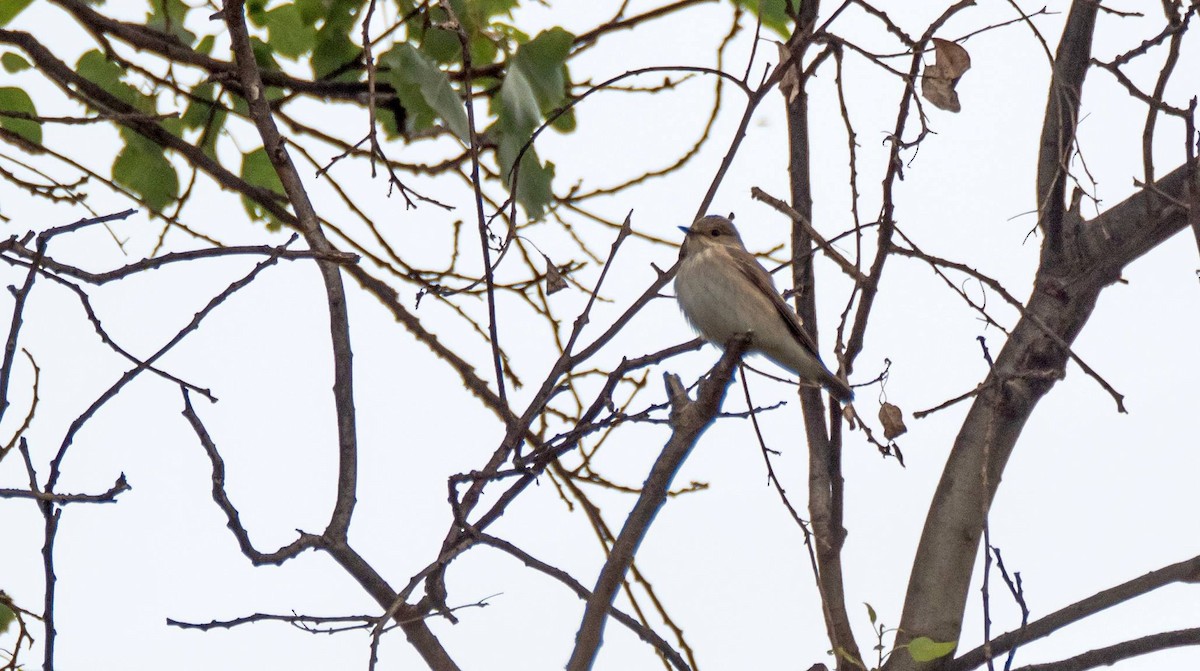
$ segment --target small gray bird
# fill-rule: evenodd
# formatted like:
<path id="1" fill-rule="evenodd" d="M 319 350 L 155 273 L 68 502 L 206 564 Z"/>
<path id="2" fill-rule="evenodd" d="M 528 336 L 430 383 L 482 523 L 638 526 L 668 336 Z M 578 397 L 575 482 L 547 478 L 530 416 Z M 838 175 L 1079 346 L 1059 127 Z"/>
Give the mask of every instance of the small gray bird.
<path id="1" fill-rule="evenodd" d="M 853 400 L 853 392 L 846 383 L 833 375 L 821 361 L 815 343 L 796 314 L 777 291 L 770 275 L 746 249 L 733 223 L 725 217 L 710 215 L 696 220 L 690 228 L 680 227 L 686 234 L 674 287 L 681 310 L 691 325 L 709 342 L 722 346 L 735 335 L 749 332 L 751 336 L 750 348 L 803 379 L 820 384 L 841 402 Z"/>

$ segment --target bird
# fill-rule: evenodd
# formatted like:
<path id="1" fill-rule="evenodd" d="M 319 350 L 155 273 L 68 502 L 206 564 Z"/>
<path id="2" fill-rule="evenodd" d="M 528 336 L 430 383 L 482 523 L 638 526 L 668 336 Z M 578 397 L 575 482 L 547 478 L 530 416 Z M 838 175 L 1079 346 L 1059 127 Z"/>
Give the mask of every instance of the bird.
<path id="1" fill-rule="evenodd" d="M 833 397 L 844 403 L 851 401 L 854 395 L 848 384 L 831 373 L 819 356 L 815 342 L 804 326 L 801 319 L 778 292 L 770 275 L 746 248 L 733 222 L 724 216 L 709 215 L 698 219 L 689 227 L 678 227 L 686 234 L 674 284 L 677 301 L 686 320 L 707 341 L 721 347 L 735 335 L 750 333 L 750 351 L 758 353 L 804 380 L 816 383 L 828 390 Z"/>

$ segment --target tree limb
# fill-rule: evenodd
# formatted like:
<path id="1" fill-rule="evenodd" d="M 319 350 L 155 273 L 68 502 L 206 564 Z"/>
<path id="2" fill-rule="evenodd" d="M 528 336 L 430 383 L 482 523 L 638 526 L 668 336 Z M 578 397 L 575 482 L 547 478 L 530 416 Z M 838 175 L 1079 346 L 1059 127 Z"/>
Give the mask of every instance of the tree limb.
<path id="1" fill-rule="evenodd" d="M 982 526 L 983 496 L 990 502 L 1023 427 L 1039 401 L 1063 374 L 1070 354 L 1060 343 L 1071 344 L 1085 325 L 1102 290 L 1116 281 L 1126 265 L 1186 227 L 1188 214 L 1180 207 L 1170 205 L 1148 216 L 1148 190 L 1143 190 L 1095 218 L 1080 225 L 1069 275 L 1048 272 L 1045 259 L 1021 318 L 995 361 L 995 367 L 984 382 L 960 430 L 933 499 L 913 565 L 897 642 L 899 646 L 920 635 L 939 641 L 958 641 Z M 1181 166 L 1154 184 L 1156 190 L 1178 198 L 1183 194 L 1187 166 Z M 888 661 L 888 671 L 947 668 L 948 658 L 918 665 L 906 654 L 896 654 Z M 988 488 L 980 487 L 979 474 L 988 473 Z"/>
<path id="2" fill-rule="evenodd" d="M 665 374 L 668 395 L 671 399 L 673 432 L 669 441 L 660 454 L 644 484 L 640 495 L 615 541 L 588 600 L 576 639 L 576 645 L 566 667 L 567 671 L 586 671 L 592 668 L 601 644 L 604 628 L 612 603 L 637 550 L 659 510 L 665 502 L 673 477 L 700 437 L 716 416 L 739 360 L 749 344 L 749 338 L 744 335 L 736 337 L 727 344 L 724 354 L 701 384 L 695 402 L 690 399 L 677 376 Z"/>
<path id="3" fill-rule="evenodd" d="M 1089 651 L 1068 659 L 1055 662 L 1020 667 L 1015 671 L 1083 671 L 1103 666 L 1110 666 L 1125 659 L 1175 647 L 1190 645 L 1200 645 L 1200 627 L 1154 634 Z"/>
<path id="4" fill-rule="evenodd" d="M 1046 236 L 1042 257 L 1053 265 L 1059 263 L 1063 254 L 1064 220 L 1066 213 L 1066 186 L 1069 176 L 1069 166 L 1079 115 L 1083 82 L 1088 69 L 1091 51 L 1091 45 L 1099 3 L 1088 0 L 1074 0 L 1056 54 L 1041 134 L 1037 175 L 1038 221 Z"/>
<path id="5" fill-rule="evenodd" d="M 1162 568 L 1095 594 L 1039 619 L 1016 631 L 1008 632 L 993 639 L 990 644 L 992 654 L 998 656 L 1018 646 L 1047 636 L 1066 626 L 1083 620 L 1104 610 L 1170 584 L 1200 580 L 1200 555 Z M 982 646 L 961 655 L 949 664 L 947 671 L 967 671 L 985 664 L 985 654 Z"/>

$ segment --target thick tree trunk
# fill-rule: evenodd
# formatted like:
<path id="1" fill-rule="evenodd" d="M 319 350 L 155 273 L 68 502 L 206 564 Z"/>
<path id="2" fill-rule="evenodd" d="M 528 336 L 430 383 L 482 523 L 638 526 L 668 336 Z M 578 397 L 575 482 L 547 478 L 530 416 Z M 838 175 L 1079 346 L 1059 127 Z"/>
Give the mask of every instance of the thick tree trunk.
<path id="1" fill-rule="evenodd" d="M 1103 289 L 1116 281 L 1125 265 L 1180 231 L 1187 223 L 1186 211 L 1173 205 L 1153 213 L 1144 190 L 1088 223 L 1068 215 L 1064 231 L 1063 273 L 1041 272 L 1021 318 L 996 360 L 983 392 L 977 396 L 958 435 L 934 496 L 914 562 L 897 640 L 898 646 L 922 635 L 938 641 L 959 640 L 973 569 L 979 549 L 984 515 L 995 494 L 1005 466 L 1025 424 L 1039 401 L 1063 374 L 1070 355 L 1060 343 L 1071 344 L 1087 322 Z M 1156 190 L 1183 201 L 1187 167 L 1182 165 L 1157 183 Z M 909 654 L 899 651 L 887 662 L 888 671 L 941 669 L 951 657 L 924 664 L 915 663 Z"/>

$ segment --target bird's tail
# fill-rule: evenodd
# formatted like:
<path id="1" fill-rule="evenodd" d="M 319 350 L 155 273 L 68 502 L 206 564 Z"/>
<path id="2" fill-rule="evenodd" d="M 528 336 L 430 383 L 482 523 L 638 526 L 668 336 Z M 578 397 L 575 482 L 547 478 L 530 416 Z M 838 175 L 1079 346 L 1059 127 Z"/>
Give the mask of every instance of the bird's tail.
<path id="1" fill-rule="evenodd" d="M 851 402 L 854 398 L 854 392 L 845 381 L 841 380 L 831 373 L 827 373 L 820 381 L 822 385 L 835 399 L 844 404 Z"/>

